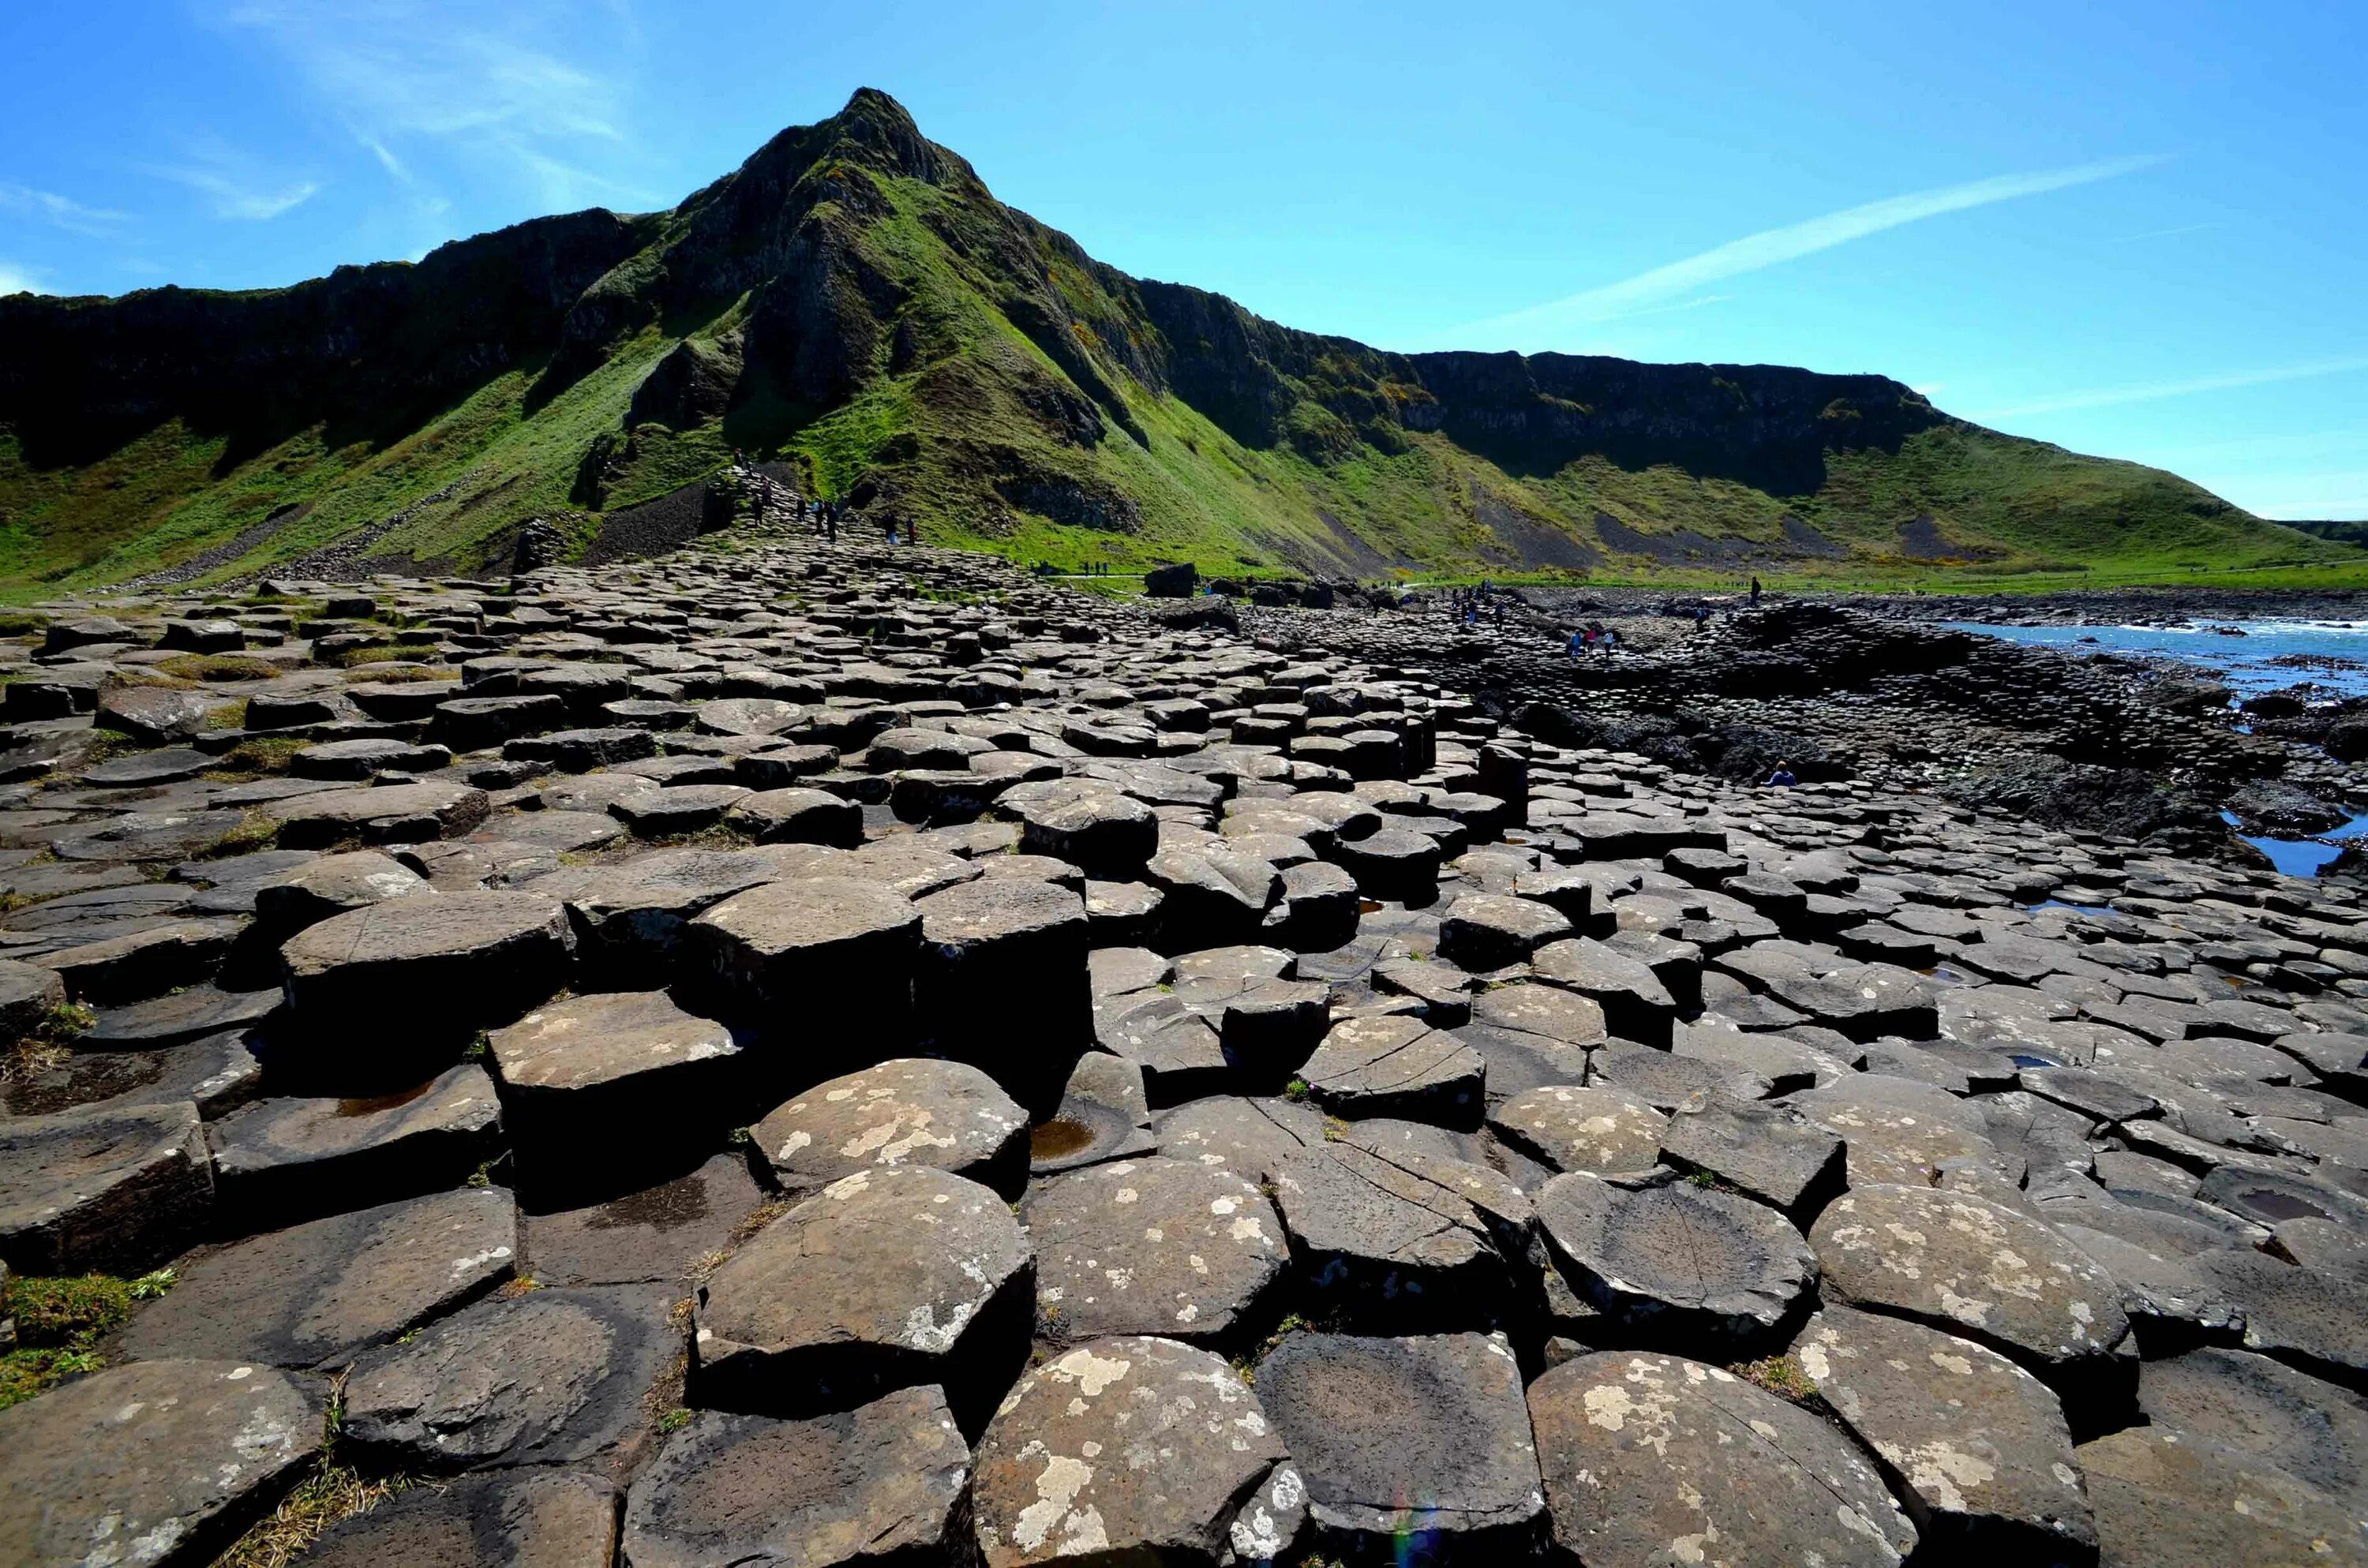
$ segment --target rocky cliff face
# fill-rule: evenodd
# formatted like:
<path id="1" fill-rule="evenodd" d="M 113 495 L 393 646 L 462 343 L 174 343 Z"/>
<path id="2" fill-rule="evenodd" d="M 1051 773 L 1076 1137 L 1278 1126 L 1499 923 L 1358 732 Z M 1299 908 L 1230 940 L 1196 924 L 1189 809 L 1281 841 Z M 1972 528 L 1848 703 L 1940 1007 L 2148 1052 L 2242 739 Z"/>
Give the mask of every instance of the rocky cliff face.
<path id="1" fill-rule="evenodd" d="M 599 210 L 539 221 L 442 247 L 418 264 L 352 267 L 291 289 L 230 294 L 165 289 L 116 299 L 0 301 L 0 512 L 35 531 L 74 527 L 72 472 L 170 422 L 229 439 L 209 471 L 216 480 L 313 424 L 389 446 L 503 377 L 523 372 L 516 415 L 530 429 L 554 401 L 580 388 L 569 424 L 466 467 L 417 476 L 418 516 L 462 544 L 561 505 L 601 513 L 701 477 L 737 448 L 795 463 L 826 494 L 862 493 L 952 536 L 993 545 L 1040 527 L 1131 537 L 1124 548 L 1232 566 L 1596 561 L 1647 543 L 1656 559 L 1837 555 L 1859 537 L 1910 555 L 1999 559 L 2031 542 L 1983 543 L 1982 505 L 2012 520 L 2044 514 L 1981 474 L 1938 494 L 1926 460 L 1899 483 L 1865 466 L 1935 432 L 2044 452 L 1948 418 L 1895 381 L 1759 366 L 1648 365 L 1597 357 L 1393 353 L 1279 325 L 1200 289 L 1128 278 L 994 197 L 964 160 L 928 141 L 894 100 L 866 89 L 830 120 L 790 130 L 671 211 L 632 218 Z M 333 501 L 351 473 L 281 461 L 273 504 Z M 2260 526 L 2190 485 L 2152 474 L 2201 525 L 2240 532 Z M 134 531 L 173 520 L 186 493 L 109 526 Z M 1679 515 L 1704 485 L 1725 510 L 1716 518 Z M 2100 518 L 2135 518 L 2144 509 L 2102 491 Z M 1839 460 L 1857 487 L 1821 513 Z M 1379 496 L 1370 470 L 1398 460 Z M 256 523 L 223 505 L 221 529 Z M 438 443 L 466 459 L 464 433 Z"/>

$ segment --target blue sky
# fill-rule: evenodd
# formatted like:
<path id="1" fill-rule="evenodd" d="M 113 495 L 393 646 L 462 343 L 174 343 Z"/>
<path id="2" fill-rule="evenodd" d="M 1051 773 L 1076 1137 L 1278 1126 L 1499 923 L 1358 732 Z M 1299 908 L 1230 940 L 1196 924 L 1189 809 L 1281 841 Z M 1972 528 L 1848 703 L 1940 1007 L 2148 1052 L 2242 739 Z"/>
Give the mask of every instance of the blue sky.
<path id="1" fill-rule="evenodd" d="M 1941 406 L 2014 432 L 2172 468 L 2267 516 L 2368 517 L 2368 7 L 2356 3 L 1897 4 L 1223 5 L 762 4 L 740 0 L 19 0 L 0 9 L 0 290 L 112 293 L 165 282 L 233 288 L 283 283 L 555 210 L 661 208 L 733 166 L 774 130 L 829 114 L 860 84 L 896 94 L 933 138 L 968 155 L 994 189 L 1131 272 L 1212 287 L 1281 322 L 1396 347 L 1515 347 L 1884 371 L 1927 391 Z"/>

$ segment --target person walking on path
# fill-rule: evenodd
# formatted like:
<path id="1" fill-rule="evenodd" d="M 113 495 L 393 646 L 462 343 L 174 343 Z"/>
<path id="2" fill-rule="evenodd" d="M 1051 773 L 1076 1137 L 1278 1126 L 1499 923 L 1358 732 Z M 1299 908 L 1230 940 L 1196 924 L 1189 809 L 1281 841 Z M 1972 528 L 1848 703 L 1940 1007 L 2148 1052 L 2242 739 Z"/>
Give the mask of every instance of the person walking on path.
<path id="1" fill-rule="evenodd" d="M 1762 596 L 1762 584 L 1755 574 L 1750 581 L 1749 597 L 1751 606 L 1756 608 L 1759 605 Z"/>

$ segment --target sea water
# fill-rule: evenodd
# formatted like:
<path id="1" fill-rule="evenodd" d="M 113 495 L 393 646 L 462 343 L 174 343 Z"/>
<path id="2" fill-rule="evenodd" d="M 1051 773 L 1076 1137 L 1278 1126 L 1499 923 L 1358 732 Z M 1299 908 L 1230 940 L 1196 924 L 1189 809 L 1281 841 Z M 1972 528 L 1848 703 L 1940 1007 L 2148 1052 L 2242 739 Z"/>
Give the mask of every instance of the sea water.
<path id="1" fill-rule="evenodd" d="M 1949 622 L 1952 629 L 1991 636 L 2022 644 L 2173 660 L 2214 673 L 2242 697 L 2310 681 L 2346 695 L 2368 695 L 2368 620 L 2281 619 L 2221 621 L 2197 619 L 2172 626 L 2112 625 L 2022 626 L 1975 622 Z M 2314 662 L 2302 666 L 2271 663 L 2289 655 Z"/>
<path id="2" fill-rule="evenodd" d="M 2345 696 L 2368 695 L 2368 621 L 2297 619 L 2231 621 L 2192 620 L 2176 626 L 2106 625 L 2021 626 L 1974 622 L 1950 622 L 1952 628 L 2024 644 L 2170 660 L 2213 673 L 2243 698 L 2307 681 Z M 2357 817 L 2321 837 L 2292 840 L 2242 835 L 2287 876 L 2314 877 L 2339 855 L 2341 845 L 2368 832 L 2368 815 Z M 2310 662 L 2306 665 L 2271 663 L 2290 655 Z"/>

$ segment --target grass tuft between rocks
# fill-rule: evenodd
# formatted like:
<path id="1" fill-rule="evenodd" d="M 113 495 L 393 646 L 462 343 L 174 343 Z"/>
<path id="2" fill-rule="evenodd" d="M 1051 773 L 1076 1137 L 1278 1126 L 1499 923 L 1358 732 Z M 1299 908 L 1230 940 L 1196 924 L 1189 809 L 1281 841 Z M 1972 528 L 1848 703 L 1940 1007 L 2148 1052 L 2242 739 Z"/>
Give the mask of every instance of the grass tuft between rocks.
<path id="1" fill-rule="evenodd" d="M 0 1300 L 0 1314 L 14 1319 L 18 1346 L 0 1357 L 0 1409 L 31 1399 L 69 1377 L 97 1370 L 106 1363 L 97 1346 L 128 1320 L 135 1302 L 162 1295 L 176 1282 L 169 1267 L 133 1279 L 101 1274 L 69 1277 L 12 1278 Z"/>
<path id="2" fill-rule="evenodd" d="M 1817 1386 L 1795 1358 L 1786 1354 L 1733 1365 L 1728 1369 L 1738 1377 L 1794 1403 L 1807 1403 L 1818 1399 Z"/>
<path id="3" fill-rule="evenodd" d="M 405 1477 L 366 1478 L 352 1467 L 325 1461 L 290 1492 L 272 1513 L 259 1521 L 216 1560 L 213 1568 L 282 1568 L 306 1552 L 328 1528 L 345 1519 L 365 1512 L 415 1483 Z"/>

